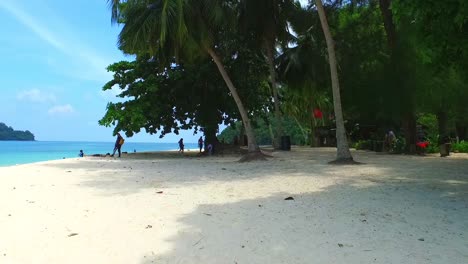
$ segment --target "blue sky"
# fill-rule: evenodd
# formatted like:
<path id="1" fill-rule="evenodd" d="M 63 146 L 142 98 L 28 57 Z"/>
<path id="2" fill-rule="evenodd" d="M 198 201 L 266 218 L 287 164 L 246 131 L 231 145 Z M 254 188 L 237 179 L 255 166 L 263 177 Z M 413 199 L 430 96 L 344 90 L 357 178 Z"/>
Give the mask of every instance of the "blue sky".
<path id="1" fill-rule="evenodd" d="M 112 76 L 105 69 L 110 63 L 131 58 L 125 56 L 117 49 L 116 44 L 119 28 L 111 24 L 110 13 L 106 0 L 86 0 L 74 1 L 52 0 L 0 0 L 0 23 L 1 27 L 0 42 L 0 92 L 0 121 L 18 130 L 29 130 L 35 134 L 36 140 L 47 141 L 113 141 L 112 128 L 100 127 L 97 122 L 104 115 L 106 106 L 109 101 L 117 101 L 113 92 L 103 92 L 101 88 Z M 186 142 L 196 142 L 198 136 L 193 136 L 191 130 L 179 135 L 169 134 L 162 140 L 156 135 L 147 135 L 144 130 L 129 140 L 137 142 L 176 142 L 182 135 Z"/>

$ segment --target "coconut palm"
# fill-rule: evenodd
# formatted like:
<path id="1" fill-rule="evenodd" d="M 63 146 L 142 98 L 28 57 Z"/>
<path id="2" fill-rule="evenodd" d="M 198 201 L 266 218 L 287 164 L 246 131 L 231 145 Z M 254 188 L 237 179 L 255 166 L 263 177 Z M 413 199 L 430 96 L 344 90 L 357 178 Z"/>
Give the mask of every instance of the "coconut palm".
<path id="1" fill-rule="evenodd" d="M 287 47 L 283 48 L 283 52 L 278 58 L 278 67 L 280 80 L 286 85 L 284 90 L 285 94 L 285 99 L 282 106 L 285 112 L 293 117 L 296 122 L 305 136 L 307 131 L 307 136 L 310 140 L 311 146 L 315 146 L 315 129 L 318 124 L 324 125 L 324 119 L 317 120 L 312 113 L 316 109 L 327 112 L 331 109 L 331 100 L 327 90 L 323 89 L 329 86 L 329 79 L 325 78 L 327 72 L 326 61 L 326 57 L 323 51 L 324 40 L 314 37 L 316 34 L 315 26 L 309 27 L 304 31 L 297 27 L 302 25 L 290 24 L 298 35 L 294 40 L 294 46 Z"/>
<path id="2" fill-rule="evenodd" d="M 223 32 L 228 31 L 235 27 L 236 17 L 235 2 L 211 0 L 109 0 L 109 4 L 112 11 L 112 21 L 124 24 L 119 37 L 119 48 L 129 54 L 149 53 L 161 59 L 174 57 L 187 59 L 198 56 L 209 55 L 215 63 L 231 94 L 237 106 L 243 122 L 248 141 L 248 149 L 249 153 L 259 152 L 259 148 L 256 142 L 250 119 L 248 114 L 234 84 L 226 70 L 218 50 L 217 40 Z"/>
<path id="3" fill-rule="evenodd" d="M 322 28 L 326 40 L 327 46 L 329 63 L 330 67 L 332 87 L 333 97 L 334 109 L 336 124 L 337 153 L 336 162 L 352 162 L 353 158 L 350 152 L 348 144 L 347 139 L 342 111 L 341 102 L 339 82 L 338 74 L 337 69 L 337 63 L 335 53 L 334 41 L 330 31 L 324 8 L 321 0 L 315 0 L 317 10 L 319 15 Z"/>

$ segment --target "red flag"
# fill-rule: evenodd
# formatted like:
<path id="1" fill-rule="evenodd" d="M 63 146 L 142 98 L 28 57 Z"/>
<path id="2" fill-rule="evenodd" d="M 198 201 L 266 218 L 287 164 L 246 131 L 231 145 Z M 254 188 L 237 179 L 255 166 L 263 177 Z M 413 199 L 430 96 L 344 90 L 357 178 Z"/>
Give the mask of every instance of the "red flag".
<path id="1" fill-rule="evenodd" d="M 323 114 L 321 110 L 317 108 L 316 107 L 313 111 L 313 114 L 314 118 L 320 119 L 323 118 Z"/>
<path id="2" fill-rule="evenodd" d="M 425 141 L 424 142 L 420 142 L 416 143 L 417 146 L 423 149 L 427 148 L 429 144 L 429 142 Z"/>

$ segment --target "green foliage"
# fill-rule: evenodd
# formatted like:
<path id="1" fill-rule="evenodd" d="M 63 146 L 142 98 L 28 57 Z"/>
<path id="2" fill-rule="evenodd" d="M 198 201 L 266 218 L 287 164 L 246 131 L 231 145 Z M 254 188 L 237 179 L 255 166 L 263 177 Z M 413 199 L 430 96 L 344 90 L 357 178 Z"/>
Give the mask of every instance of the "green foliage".
<path id="1" fill-rule="evenodd" d="M 203 129 L 216 127 L 220 123 L 231 124 L 240 119 L 239 113 L 213 63 L 207 59 L 207 48 L 212 48 L 221 59 L 251 117 L 255 116 L 254 124 L 259 142 L 264 145 L 271 141 L 270 127 L 279 125 L 269 114 L 273 108 L 268 80 L 269 74 L 263 53 L 276 42 L 278 54 L 275 58 L 282 112 L 285 116 L 284 126 L 295 144 L 308 144 L 317 126 L 334 124 L 327 118 L 317 120 L 312 117 L 313 108 L 320 108 L 326 117 L 333 115 L 327 50 L 316 8 L 311 7 L 304 9 L 288 0 L 260 1 L 247 0 L 237 1 L 197 0 L 110 0 L 115 21 L 123 24 L 119 45 L 124 52 L 138 55 L 136 62 L 122 62 L 108 68 L 115 73 L 114 78 L 104 89 L 120 86 L 122 102 L 109 104 L 106 115 L 100 122 L 104 125 L 116 125 L 116 130 L 122 129 L 131 134 L 144 127 L 150 134 L 161 131 L 161 135 L 187 128 Z M 391 13 L 396 36 L 394 45 L 390 44 L 380 5 L 383 1 L 358 0 L 354 1 L 325 1 L 327 15 L 335 42 L 339 69 L 343 106 L 347 122 L 365 124 L 376 127 L 371 139 L 382 140 L 384 131 L 391 128 L 397 133 L 408 116 L 418 116 L 418 124 L 423 124 L 430 144 L 426 152 L 438 152 L 439 126 L 435 113 L 446 112 L 449 131 L 454 131 L 455 124 L 460 127 L 468 125 L 468 110 L 466 103 L 468 92 L 468 2 L 464 0 L 433 1 L 417 0 L 412 1 L 392 0 Z M 240 131 L 240 125 L 235 130 L 230 128 L 223 131 L 222 138 L 230 142 Z M 398 138 L 394 151 L 402 153 L 405 140 Z M 359 141 L 353 145 L 358 148 L 371 148 L 369 142 Z M 142 54 L 150 54 L 151 60 L 142 61 Z M 288 29 L 294 29 L 295 36 L 289 35 Z"/>
<path id="2" fill-rule="evenodd" d="M 229 144 L 232 144 L 236 142 L 236 138 L 238 138 L 240 134 L 241 126 L 242 128 L 242 123 L 240 122 L 235 122 L 226 128 L 217 136 L 219 141 Z"/>
<path id="3" fill-rule="evenodd" d="M 222 107 L 219 99 L 228 97 L 218 87 L 223 85 L 219 78 L 213 78 L 209 75 L 214 69 L 210 63 L 204 62 L 198 65 L 196 70 L 192 67 L 184 67 L 177 65 L 168 68 L 162 67 L 158 61 L 148 56 L 139 56 L 135 62 L 120 62 L 109 66 L 108 70 L 114 72 L 114 78 L 104 86 L 103 90 L 108 90 L 117 86 L 122 92 L 117 97 L 124 98 L 124 102 L 109 103 L 104 117 L 98 122 L 103 126 L 115 126 L 114 132 L 125 131 L 127 137 L 139 132 L 142 127 L 147 133 L 154 134 L 160 131 L 160 137 L 172 132 L 178 134 L 179 129 L 188 129 L 209 126 L 215 126 L 223 121 L 230 122 L 230 117 L 223 116 L 222 112 L 232 113 L 229 103 Z M 210 78 L 210 82 L 206 83 L 207 78 Z M 208 100 L 213 100 L 212 104 Z"/>
<path id="4" fill-rule="evenodd" d="M 464 153 L 468 153 L 468 141 L 461 141 L 458 143 L 452 143 L 452 146 L 451 144 L 452 151 L 457 152 Z"/>
<path id="5" fill-rule="evenodd" d="M 29 131 L 28 130 L 24 131 L 19 131 L 15 130 L 11 127 L 9 127 L 5 124 L 4 123 L 0 123 L 0 140 L 4 140 L 25 141 L 34 141 L 35 139 L 33 134 Z"/>
<path id="6" fill-rule="evenodd" d="M 397 137 L 395 143 L 395 145 L 393 151 L 395 153 L 403 153 L 405 150 L 406 145 L 406 141 L 405 138 L 401 137 Z"/>
<path id="7" fill-rule="evenodd" d="M 358 140 L 358 141 L 353 143 L 352 146 L 354 148 L 357 150 L 366 150 L 371 148 L 372 141 L 370 140 Z"/>
<path id="8" fill-rule="evenodd" d="M 468 65 L 468 2 L 464 0 L 431 1 L 421 0 L 406 1 L 401 0 L 393 0 L 392 7 L 395 19 L 400 26 L 411 28 L 417 49 L 417 56 L 426 70 L 425 83 L 422 87 L 416 87 L 419 107 L 424 111 L 436 113 L 440 111 L 448 112 L 460 122 L 466 123 L 466 98 L 468 94 L 468 79 L 466 73 Z"/>
<path id="9" fill-rule="evenodd" d="M 437 128 L 438 130 L 437 123 L 437 119 L 436 115 L 432 114 L 421 114 L 418 119 L 417 122 L 423 126 L 425 128 L 429 135 L 437 135 Z"/>
<path id="10" fill-rule="evenodd" d="M 381 151 L 381 149 L 383 149 L 382 141 L 378 140 L 358 140 L 352 144 L 352 147 L 356 149 L 357 150 L 366 150 Z M 397 137 L 390 151 L 391 153 L 400 154 L 404 152 L 406 143 L 404 138 L 400 137 Z"/>
<path id="11" fill-rule="evenodd" d="M 264 118 L 258 118 L 253 120 L 254 130 L 257 142 L 261 145 L 272 145 L 272 139 L 269 124 Z M 291 140 L 291 144 L 298 145 L 304 145 L 308 144 L 307 140 L 306 140 L 301 132 L 300 127 L 291 118 L 285 117 L 283 123 L 284 131 L 286 135 L 290 136 Z M 222 131 L 218 137 L 220 141 L 230 144 L 234 143 L 239 137 L 241 133 L 242 129 L 242 125 L 240 122 L 236 122 L 236 123 L 228 127 Z M 272 118 L 265 118 L 268 120 L 272 120 L 275 122 Z"/>
<path id="12" fill-rule="evenodd" d="M 426 147 L 425 152 L 428 153 L 438 153 L 439 151 L 439 140 L 438 121 L 436 116 L 437 115 L 424 113 L 425 114 L 420 114 L 417 120 L 417 123 L 421 125 L 423 130 L 425 134 L 425 141 L 429 142 L 429 145 Z"/>
<path id="13" fill-rule="evenodd" d="M 435 144 L 433 141 L 429 140 L 429 145 L 426 147 L 425 152 L 428 153 L 439 153 L 439 146 L 436 139 Z"/>
<path id="14" fill-rule="evenodd" d="M 195 63 L 174 64 L 170 67 L 164 67 L 156 58 L 148 56 L 138 56 L 134 62 L 128 62 L 124 61 L 110 65 L 107 70 L 114 72 L 114 78 L 105 85 L 103 90 L 118 88 L 122 91 L 118 96 L 124 100 L 123 102 L 109 103 L 104 117 L 99 121 L 100 125 L 109 126 L 115 126 L 114 133 L 124 130 L 127 136 L 131 136 L 144 128 L 147 133 L 153 134 L 160 133 L 160 137 L 172 132 L 178 134 L 180 129 L 195 129 L 195 133 L 200 127 L 205 133 L 207 129 L 215 134 L 219 123 L 229 124 L 240 117 L 232 99 L 226 91 L 225 83 L 217 72 L 216 66 L 209 60 L 199 60 Z M 266 93 L 268 89 L 263 69 L 264 65 L 256 54 L 245 49 L 238 52 L 238 57 L 225 61 L 234 77 L 242 77 L 242 88 L 239 92 L 248 107 L 249 105 L 253 112 L 260 112 L 263 106 L 257 102 L 266 102 Z"/>

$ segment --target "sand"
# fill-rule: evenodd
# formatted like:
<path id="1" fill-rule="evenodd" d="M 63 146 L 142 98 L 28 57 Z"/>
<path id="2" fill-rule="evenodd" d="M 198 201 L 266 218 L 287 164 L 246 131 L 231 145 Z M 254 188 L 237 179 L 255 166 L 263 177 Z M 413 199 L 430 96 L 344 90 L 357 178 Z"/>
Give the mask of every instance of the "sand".
<path id="1" fill-rule="evenodd" d="M 274 152 L 272 158 L 265 162 L 237 163 L 237 156 L 207 157 L 182 156 L 177 153 L 154 154 L 142 153 L 125 155 L 120 159 L 87 157 L 0 168 L 0 263 L 110 263 L 114 264 L 181 263 L 451 263 L 468 263 L 468 154 L 455 154 L 447 158 L 391 155 L 360 151 L 353 152 L 355 159 L 366 164 L 361 165 L 333 166 L 327 164 L 335 155 L 335 149 L 293 148 L 292 152 Z M 289 196 L 295 200 L 285 200 Z"/>

